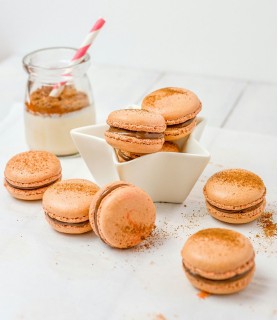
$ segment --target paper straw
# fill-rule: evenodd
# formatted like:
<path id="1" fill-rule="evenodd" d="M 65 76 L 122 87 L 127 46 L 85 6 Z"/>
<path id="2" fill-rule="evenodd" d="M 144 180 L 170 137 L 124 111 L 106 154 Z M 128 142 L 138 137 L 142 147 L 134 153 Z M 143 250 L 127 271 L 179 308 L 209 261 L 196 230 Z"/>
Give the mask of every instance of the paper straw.
<path id="1" fill-rule="evenodd" d="M 68 66 L 69 67 L 70 67 L 82 61 L 84 58 L 88 50 L 94 41 L 98 34 L 101 29 L 105 23 L 105 21 L 103 18 L 99 18 L 94 25 L 80 47 L 76 52 Z M 67 81 L 63 81 L 54 85 L 52 91 L 50 92 L 50 96 L 53 97 L 58 97 L 61 93 L 62 92 Z M 62 75 L 66 76 L 68 76 L 71 74 L 69 73 L 67 73 Z"/>

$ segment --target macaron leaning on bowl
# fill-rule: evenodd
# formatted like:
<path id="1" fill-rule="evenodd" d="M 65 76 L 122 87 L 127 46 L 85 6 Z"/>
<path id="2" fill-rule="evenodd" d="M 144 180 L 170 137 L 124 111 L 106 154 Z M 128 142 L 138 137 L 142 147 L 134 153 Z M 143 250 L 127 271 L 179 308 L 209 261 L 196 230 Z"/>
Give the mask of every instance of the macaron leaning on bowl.
<path id="1" fill-rule="evenodd" d="M 164 118 L 161 115 L 152 113 L 145 110 L 137 109 L 124 109 L 111 112 L 108 117 L 107 124 L 111 127 L 105 133 L 105 138 L 108 144 L 109 144 L 116 149 L 122 150 L 134 153 L 145 154 L 159 151 L 162 147 L 164 142 L 164 133 L 166 126 Z"/>
<path id="2" fill-rule="evenodd" d="M 250 222 L 260 217 L 264 210 L 266 205 L 266 201 L 265 197 L 266 193 L 266 188 L 261 178 L 252 172 L 242 169 L 230 169 L 218 172 L 209 178 L 203 190 L 206 201 L 206 205 L 209 212 L 213 217 L 221 221 L 234 224 L 241 224 Z"/>
<path id="3" fill-rule="evenodd" d="M 11 158 L 6 165 L 4 175 L 5 176 L 4 185 L 10 194 L 17 199 L 26 200 L 37 200 L 42 199 L 44 193 L 47 189 L 50 186 L 61 179 L 62 173 L 61 165 L 59 159 L 52 153 L 45 151 L 26 151 L 28 152 L 23 152 L 16 155 Z"/>
<path id="4" fill-rule="evenodd" d="M 253 277 L 255 269 L 255 255 L 253 247 L 249 239 L 237 232 L 228 229 L 216 228 L 211 228 L 202 230 L 194 234 L 186 241 L 181 253 L 182 257 L 183 266 L 186 276 L 193 286 L 203 291 L 214 294 L 231 294 L 243 290 L 251 281 Z"/>
<path id="5" fill-rule="evenodd" d="M 143 100 L 141 105 L 142 109 L 162 115 L 166 122 L 167 127 L 165 133 L 165 141 L 177 140 L 190 134 L 196 125 L 196 116 L 201 111 L 202 105 L 196 94 L 189 90 L 181 88 L 171 87 L 167 87 L 155 91 L 147 95 Z"/>

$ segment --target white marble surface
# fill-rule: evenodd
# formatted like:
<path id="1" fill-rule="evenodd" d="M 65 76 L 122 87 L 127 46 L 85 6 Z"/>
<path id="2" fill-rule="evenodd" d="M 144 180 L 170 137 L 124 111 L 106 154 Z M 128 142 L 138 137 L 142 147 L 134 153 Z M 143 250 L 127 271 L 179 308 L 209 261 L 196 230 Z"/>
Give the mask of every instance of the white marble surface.
<path id="1" fill-rule="evenodd" d="M 79 236 L 62 235 L 52 230 L 45 221 L 40 200 L 32 203 L 12 199 L 2 185 L 0 189 L 0 285 L 0 319 L 64 319 L 161 320 L 160 313 L 168 320 L 177 319 L 223 319 L 224 312 L 226 320 L 241 319 L 276 319 L 276 238 L 265 238 L 261 228 L 256 221 L 242 226 L 227 225 L 210 217 L 206 211 L 202 191 L 203 185 L 210 175 L 225 168 L 240 167 L 254 171 L 262 177 L 267 187 L 267 209 L 276 212 L 276 151 L 275 86 L 271 84 L 248 83 L 236 80 L 178 74 L 162 74 L 158 72 L 105 66 L 100 66 L 89 72 L 93 81 L 98 119 L 104 119 L 106 114 L 115 107 L 132 103 L 138 103 L 147 92 L 165 85 L 178 85 L 188 87 L 199 94 L 203 102 L 204 114 L 211 119 L 201 141 L 211 153 L 212 159 L 183 205 L 157 203 L 157 230 L 155 236 L 148 241 L 149 247 L 121 251 L 107 247 L 91 233 Z M 187 237 L 205 227 L 227 227 L 241 232 L 251 239 L 255 247 L 257 268 L 253 282 L 243 292 L 229 296 L 210 296 L 202 300 L 197 296 L 198 291 L 189 284 L 182 271 L 180 251 Z M 24 91 L 25 76 L 21 69 L 19 57 L 13 57 L 0 65 L 0 169 L 2 174 L 6 163 L 11 156 L 27 149 L 23 132 L 22 108 L 17 104 Z M 61 159 L 64 178 L 92 178 L 81 157 Z"/>

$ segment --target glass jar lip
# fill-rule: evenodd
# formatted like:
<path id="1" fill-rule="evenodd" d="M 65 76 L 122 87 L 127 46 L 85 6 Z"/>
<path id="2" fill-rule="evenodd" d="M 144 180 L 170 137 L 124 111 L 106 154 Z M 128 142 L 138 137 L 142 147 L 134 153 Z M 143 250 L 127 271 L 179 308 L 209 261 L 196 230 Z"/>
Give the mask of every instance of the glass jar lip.
<path id="1" fill-rule="evenodd" d="M 44 51 L 53 50 L 62 50 L 64 49 L 73 51 L 73 55 L 79 49 L 72 47 L 46 47 L 48 48 L 44 48 L 36 50 L 35 50 L 27 54 L 22 58 L 22 62 L 25 68 L 29 67 L 41 70 L 63 70 L 67 68 L 67 66 L 55 67 L 50 67 L 42 66 L 37 64 L 31 63 L 31 56 Z M 71 67 L 71 68 L 75 66 L 83 65 L 90 61 L 90 55 L 86 52 L 84 59 L 69 66 Z"/>

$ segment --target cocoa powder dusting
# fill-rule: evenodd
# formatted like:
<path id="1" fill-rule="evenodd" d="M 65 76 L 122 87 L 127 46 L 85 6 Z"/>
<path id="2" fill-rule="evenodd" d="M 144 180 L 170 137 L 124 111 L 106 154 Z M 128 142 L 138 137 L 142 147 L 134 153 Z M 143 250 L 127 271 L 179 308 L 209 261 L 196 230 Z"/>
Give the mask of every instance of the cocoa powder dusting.
<path id="1" fill-rule="evenodd" d="M 26 104 L 26 108 L 28 112 L 43 114 L 47 115 L 54 114 L 62 115 L 62 114 L 71 112 L 79 110 L 85 107 L 89 106 L 89 101 L 88 97 L 84 92 L 78 91 L 71 85 L 67 85 L 62 92 L 59 97 L 52 97 L 49 95 L 53 87 L 47 86 L 43 86 L 33 92 L 30 96 L 30 102 Z"/>
<path id="2" fill-rule="evenodd" d="M 218 179 L 223 183 L 234 184 L 239 186 L 243 186 L 253 188 L 265 188 L 264 184 L 261 178 L 255 174 L 246 170 L 240 169 L 232 169 L 228 170 L 220 171 L 210 178 L 214 179 Z"/>
<path id="3" fill-rule="evenodd" d="M 271 212 L 264 212 L 257 222 L 258 226 L 260 226 L 263 230 L 265 236 L 268 237 L 273 237 L 277 236 L 277 223 L 274 223 L 273 218 L 273 213 Z"/>

